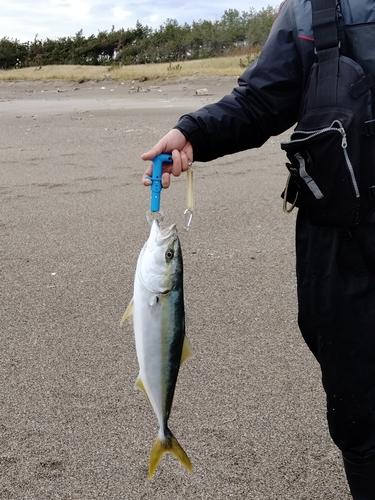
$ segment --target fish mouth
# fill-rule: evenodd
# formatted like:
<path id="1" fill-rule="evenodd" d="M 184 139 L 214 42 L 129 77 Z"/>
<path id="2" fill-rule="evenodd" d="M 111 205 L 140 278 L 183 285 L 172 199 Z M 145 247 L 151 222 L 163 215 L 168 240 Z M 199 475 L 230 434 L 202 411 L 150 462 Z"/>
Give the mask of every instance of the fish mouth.
<path id="1" fill-rule="evenodd" d="M 159 230 L 159 238 L 163 238 L 161 239 L 166 240 L 168 239 L 176 233 L 176 224 L 173 224 L 168 227 L 164 228 L 160 228 L 160 226 L 158 222 L 157 222 Z"/>
<path id="2" fill-rule="evenodd" d="M 149 250 L 153 250 L 157 246 L 159 246 L 170 240 L 169 239 L 177 234 L 176 224 L 172 224 L 171 226 L 165 228 L 161 228 L 158 220 L 154 220 L 151 229 L 150 236 L 148 242 L 148 246 Z"/>

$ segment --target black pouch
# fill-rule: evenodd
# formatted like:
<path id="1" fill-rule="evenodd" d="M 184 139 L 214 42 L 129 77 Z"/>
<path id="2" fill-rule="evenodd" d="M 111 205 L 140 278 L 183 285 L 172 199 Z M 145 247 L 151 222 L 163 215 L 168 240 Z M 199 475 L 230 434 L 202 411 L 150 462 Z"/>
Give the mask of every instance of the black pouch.
<path id="1" fill-rule="evenodd" d="M 286 153 L 290 163 L 286 165 L 300 192 L 301 200 L 311 224 L 322 226 L 343 227 L 353 227 L 363 221 L 363 217 L 368 208 L 368 199 L 363 194 L 362 188 L 365 181 L 363 174 L 364 169 L 375 171 L 373 138 L 365 137 L 364 125 L 371 115 L 371 91 L 367 89 L 357 95 L 355 91 L 365 76 L 361 67 L 354 61 L 344 56 L 340 56 L 338 62 L 337 99 L 336 106 L 328 107 L 319 107 L 317 93 L 319 73 L 319 67 L 317 63 L 312 67 L 301 111 L 301 118 L 289 142 L 281 143 L 281 147 Z"/>
<path id="2" fill-rule="evenodd" d="M 348 153 L 347 130 L 351 126 L 352 118 L 350 112 L 343 110 L 328 110 L 315 113 L 308 113 L 300 123 L 299 130 L 294 132 L 289 143 L 282 143 L 281 147 L 286 151 L 290 163 L 286 164 L 289 171 L 300 192 L 310 223 L 325 226 L 352 226 L 358 224 L 360 219 L 360 194 L 355 171 Z M 303 130 L 304 122 L 308 122 L 309 130 Z M 336 119 L 330 122 L 334 114 Z M 327 125 L 321 127 L 322 123 Z"/>

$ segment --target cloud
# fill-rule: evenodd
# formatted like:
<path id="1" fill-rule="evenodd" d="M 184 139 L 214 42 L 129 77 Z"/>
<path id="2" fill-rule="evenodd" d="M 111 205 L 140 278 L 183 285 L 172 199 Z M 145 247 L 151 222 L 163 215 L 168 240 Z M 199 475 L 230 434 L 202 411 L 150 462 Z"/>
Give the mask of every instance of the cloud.
<path id="1" fill-rule="evenodd" d="M 49 0 L 48 12 L 52 18 L 58 17 L 60 18 L 75 20 L 80 18 L 83 22 L 89 18 L 89 14 L 91 7 L 92 2 L 88 1 L 64 1 L 64 2 L 53 0 Z"/>

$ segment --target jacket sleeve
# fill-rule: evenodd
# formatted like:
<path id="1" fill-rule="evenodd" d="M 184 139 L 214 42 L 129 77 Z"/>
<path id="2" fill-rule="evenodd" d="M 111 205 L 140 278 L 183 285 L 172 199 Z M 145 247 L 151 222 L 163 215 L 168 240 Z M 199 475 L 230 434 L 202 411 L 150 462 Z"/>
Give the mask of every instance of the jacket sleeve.
<path id="1" fill-rule="evenodd" d="M 229 94 L 216 103 L 208 105 L 195 112 L 182 116 L 176 126 L 193 145 L 194 161 L 209 161 L 221 156 L 260 146 L 272 135 L 277 135 L 292 126 L 297 120 L 303 82 L 303 66 L 298 47 L 294 9 L 294 0 L 287 0 L 281 8 L 272 28 L 268 39 L 259 57 L 243 74 L 239 79 L 238 86 Z"/>

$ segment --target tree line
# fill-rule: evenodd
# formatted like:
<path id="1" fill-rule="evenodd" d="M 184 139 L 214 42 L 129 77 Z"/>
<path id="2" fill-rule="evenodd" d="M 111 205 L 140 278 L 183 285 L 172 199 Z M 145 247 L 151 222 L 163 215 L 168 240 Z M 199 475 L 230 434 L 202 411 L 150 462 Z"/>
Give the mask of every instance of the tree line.
<path id="1" fill-rule="evenodd" d="M 114 25 L 110 31 L 99 31 L 97 35 L 84 37 L 82 29 L 73 37 L 62 37 L 53 40 L 49 38 L 42 40 L 36 35 L 33 41 L 22 43 L 17 40 L 4 37 L 0 40 L 0 68 L 12 68 L 32 66 L 73 64 L 74 65 L 128 65 L 189 60 L 221 56 L 264 45 L 277 13 L 274 7 L 269 6 L 258 11 L 252 8 L 241 13 L 235 9 L 226 10 L 219 20 L 213 22 L 204 20 L 182 25 L 173 19 L 167 19 L 159 29 L 154 29 L 137 22 L 135 28 L 115 30 Z"/>

